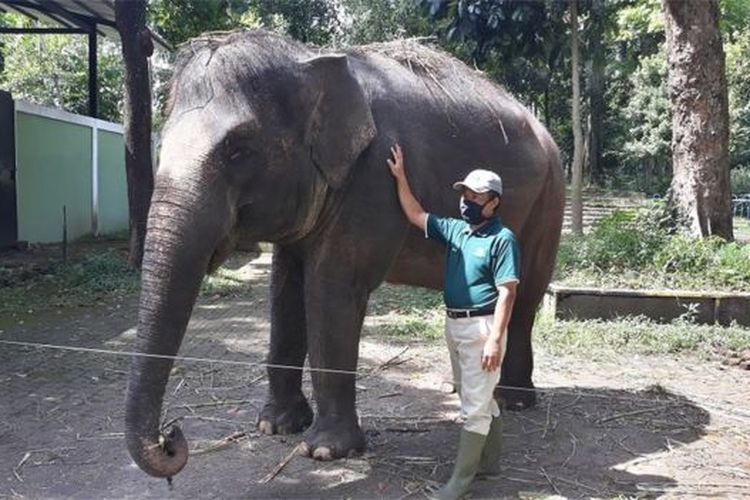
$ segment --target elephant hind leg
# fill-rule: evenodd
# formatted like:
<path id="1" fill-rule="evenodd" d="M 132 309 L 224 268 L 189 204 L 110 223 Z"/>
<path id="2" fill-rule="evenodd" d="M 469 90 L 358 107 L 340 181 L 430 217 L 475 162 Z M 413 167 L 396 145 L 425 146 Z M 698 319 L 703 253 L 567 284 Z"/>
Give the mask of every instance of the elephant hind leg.
<path id="1" fill-rule="evenodd" d="M 304 289 L 302 264 L 286 249 L 277 245 L 273 260 L 271 282 L 271 339 L 268 360 L 269 365 L 291 366 L 288 368 L 269 367 L 267 371 L 269 380 L 269 391 L 266 402 L 259 416 L 258 429 L 265 434 L 287 434 L 300 432 L 312 424 L 313 414 L 311 408 L 301 390 L 302 368 L 307 351 L 307 342 L 304 301 Z"/>
<path id="2" fill-rule="evenodd" d="M 531 217 L 537 220 L 527 221 L 520 237 L 521 245 L 522 267 L 521 281 L 509 326 L 507 350 L 503 364 L 500 384 L 501 388 L 496 394 L 506 408 L 520 410 L 533 406 L 537 400 L 532 380 L 533 358 L 531 336 L 537 309 L 543 298 L 552 276 L 554 270 L 562 225 L 564 209 L 564 193 L 559 164 L 553 161 L 544 188 L 535 202 Z"/>

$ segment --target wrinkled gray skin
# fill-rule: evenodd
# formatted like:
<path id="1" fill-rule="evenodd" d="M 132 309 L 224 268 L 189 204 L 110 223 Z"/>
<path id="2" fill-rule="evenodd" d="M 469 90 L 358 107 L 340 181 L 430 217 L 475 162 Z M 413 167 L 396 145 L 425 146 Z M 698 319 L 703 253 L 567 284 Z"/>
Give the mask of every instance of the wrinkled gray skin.
<path id="1" fill-rule="evenodd" d="M 177 355 L 203 275 L 216 268 L 232 249 L 259 241 L 273 241 L 270 364 L 301 366 L 308 355 L 311 367 L 356 371 L 360 331 L 369 295 L 384 280 L 439 289 L 442 285 L 443 248 L 410 227 L 401 210 L 386 159 L 395 141 L 403 145 L 410 184 L 425 208 L 435 213 L 457 217 L 458 195 L 450 185 L 476 166 L 497 170 L 506 186 L 500 211 L 504 222 L 518 235 L 522 250 L 522 278 L 509 331 L 509 345 L 502 371 L 502 385 L 532 389 L 532 354 L 530 336 L 536 308 L 551 277 L 562 223 L 564 198 L 559 155 L 553 140 L 533 116 L 506 93 L 454 59 L 426 48 L 410 47 L 411 61 L 398 61 L 382 53 L 398 52 L 398 46 L 351 50 L 344 54 L 324 54 L 266 32 L 245 32 L 193 43 L 182 51 L 175 74 L 147 231 L 136 349 L 143 353 Z M 264 433 L 295 433 L 304 430 L 309 454 L 324 461 L 366 448 L 355 407 L 355 381 L 352 375 L 314 372 L 311 379 L 318 412 L 314 415 L 301 390 L 301 371 L 269 369 L 269 393 L 258 424 Z M 177 474 L 187 460 L 187 442 L 177 427 L 160 436 L 159 416 L 172 361 L 137 357 L 132 364 L 126 404 L 126 441 L 133 459 L 149 474 L 165 478 Z M 534 404 L 534 392 L 511 390 L 503 394 L 506 404 L 519 408 Z"/>

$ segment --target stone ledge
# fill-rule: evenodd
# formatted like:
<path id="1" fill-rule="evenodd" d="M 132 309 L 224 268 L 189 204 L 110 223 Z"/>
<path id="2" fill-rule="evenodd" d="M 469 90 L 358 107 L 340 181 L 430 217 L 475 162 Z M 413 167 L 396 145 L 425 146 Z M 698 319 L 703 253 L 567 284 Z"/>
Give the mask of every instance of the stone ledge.
<path id="1" fill-rule="evenodd" d="M 728 327 L 733 321 L 742 326 L 750 326 L 750 293 L 710 292 L 675 290 L 645 290 L 586 288 L 568 287 L 553 283 L 549 287 L 544 298 L 544 308 L 553 310 L 556 319 L 603 319 L 608 320 L 626 316 L 644 316 L 656 321 L 668 322 L 683 315 L 692 309 L 694 313 L 694 322 L 702 324 L 719 324 Z"/>

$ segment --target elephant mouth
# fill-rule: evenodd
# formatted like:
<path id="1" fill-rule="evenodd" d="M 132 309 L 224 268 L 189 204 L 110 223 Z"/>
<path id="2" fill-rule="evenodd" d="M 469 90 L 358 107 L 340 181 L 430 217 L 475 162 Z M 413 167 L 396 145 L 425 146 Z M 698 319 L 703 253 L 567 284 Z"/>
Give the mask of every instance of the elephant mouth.
<path id="1" fill-rule="evenodd" d="M 221 239 L 216 247 L 209 260 L 207 268 L 207 273 L 212 274 L 226 261 L 237 246 L 237 237 L 233 234 Z"/>

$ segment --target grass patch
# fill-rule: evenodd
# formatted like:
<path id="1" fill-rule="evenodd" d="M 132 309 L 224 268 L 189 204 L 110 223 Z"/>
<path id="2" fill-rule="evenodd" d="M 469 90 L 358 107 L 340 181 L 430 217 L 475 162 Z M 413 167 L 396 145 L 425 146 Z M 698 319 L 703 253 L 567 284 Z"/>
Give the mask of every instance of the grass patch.
<path id="1" fill-rule="evenodd" d="M 65 263 L 57 259 L 46 262 L 32 262 L 14 266 L 0 266 L 0 316 L 2 325 L 23 322 L 37 314 L 57 310 L 96 306 L 108 302 L 117 301 L 135 295 L 140 290 L 140 274 L 128 266 L 125 252 L 110 248 L 83 252 Z M 212 275 L 204 277 L 199 294 L 205 297 L 232 297 L 251 293 L 251 282 L 247 266 L 234 269 L 221 267 Z"/>
<path id="2" fill-rule="evenodd" d="M 710 325 L 695 325 L 687 316 L 666 324 L 658 323 L 644 317 L 627 317 L 612 321 L 596 320 L 554 320 L 551 313 L 543 312 L 538 315 L 534 330 L 534 343 L 546 352 L 562 355 L 573 355 L 583 353 L 611 354 L 617 356 L 624 354 L 674 354 L 691 352 L 710 356 L 716 352 L 725 350 L 739 352 L 750 348 L 750 329 L 734 326 L 726 327 Z"/>
<path id="3" fill-rule="evenodd" d="M 691 352 L 709 356 L 723 350 L 740 352 L 750 348 L 750 329 L 734 326 L 728 327 L 693 324 L 689 313 L 669 324 L 658 323 L 643 317 L 628 317 L 612 321 L 594 320 L 581 320 L 555 321 L 550 312 L 542 311 L 537 317 L 533 334 L 534 344 L 543 351 L 553 354 L 568 355 L 593 354 L 618 356 L 623 354 L 662 355 Z M 430 341 L 443 340 L 444 316 L 440 292 L 398 285 L 383 284 L 372 296 L 364 331 L 364 335 L 381 335 Z"/>
<path id="4" fill-rule="evenodd" d="M 48 264 L 16 268 L 0 267 L 0 280 L 4 286 L 0 290 L 0 317 L 14 317 L 33 314 L 53 309 L 81 307 L 96 305 L 103 300 L 121 297 L 131 294 L 137 290 L 139 282 L 137 273 L 129 268 L 123 255 L 115 250 L 106 250 L 87 253 L 65 264 L 60 261 L 54 261 Z"/>
<path id="5" fill-rule="evenodd" d="M 441 292 L 431 290 L 400 285 L 384 284 L 371 295 L 368 311 L 363 330 L 364 335 L 375 334 L 396 337 L 435 341 L 443 338 L 444 322 L 444 316 Z"/>
<path id="6" fill-rule="evenodd" d="M 251 284 L 245 268 L 233 269 L 221 267 L 211 275 L 205 276 L 201 285 L 199 296 L 224 297 L 234 297 L 244 295 L 251 293 Z"/>

